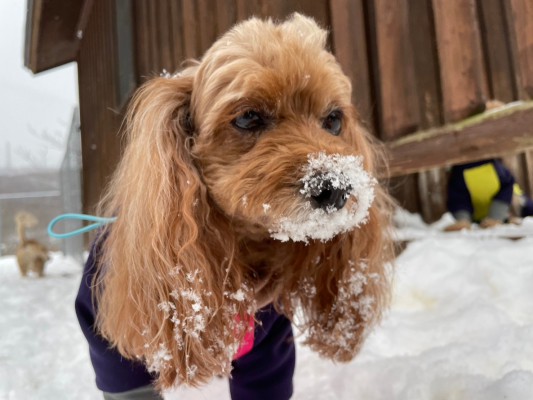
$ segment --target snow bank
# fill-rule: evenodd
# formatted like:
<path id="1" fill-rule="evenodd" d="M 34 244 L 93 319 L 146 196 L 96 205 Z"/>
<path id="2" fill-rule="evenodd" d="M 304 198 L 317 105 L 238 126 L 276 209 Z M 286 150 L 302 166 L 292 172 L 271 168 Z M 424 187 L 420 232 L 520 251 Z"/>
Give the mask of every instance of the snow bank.
<path id="1" fill-rule="evenodd" d="M 335 398 L 342 399 L 352 398 L 409 400 L 438 399 L 460 399 L 477 400 L 509 398 L 515 400 L 531 399 L 533 391 L 533 296 L 531 288 L 533 283 L 533 238 L 514 242 L 505 240 L 430 239 L 410 244 L 398 261 L 393 307 L 383 324 L 370 338 L 360 357 L 351 365 L 344 367 L 344 386 L 350 384 L 350 390 L 340 391 Z"/>

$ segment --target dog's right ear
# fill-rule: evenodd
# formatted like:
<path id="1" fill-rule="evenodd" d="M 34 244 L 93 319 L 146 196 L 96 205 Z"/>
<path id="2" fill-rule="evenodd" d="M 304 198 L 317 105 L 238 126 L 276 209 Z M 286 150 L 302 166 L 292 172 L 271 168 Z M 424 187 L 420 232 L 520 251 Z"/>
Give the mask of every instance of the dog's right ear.
<path id="1" fill-rule="evenodd" d="M 126 142 L 123 155 L 99 207 L 98 214 L 118 217 L 106 242 L 114 242 L 114 237 L 119 236 L 132 245 L 138 245 L 144 248 L 150 244 L 146 242 L 149 238 L 165 240 L 169 238 L 168 232 L 161 232 L 171 225 L 171 221 L 185 216 L 192 211 L 192 205 L 197 199 L 197 193 L 202 184 L 191 155 L 194 131 L 191 115 L 190 103 L 196 66 L 185 69 L 181 74 L 170 77 L 159 77 L 151 79 L 138 89 L 130 103 L 123 128 Z M 105 247 L 114 249 L 120 247 L 116 242 Z M 151 247 L 160 247 L 152 242 Z"/>
<path id="2" fill-rule="evenodd" d="M 204 188 L 192 159 L 190 149 L 193 139 L 190 103 L 196 67 L 191 67 L 175 77 L 159 77 L 151 79 L 138 89 L 131 101 L 123 127 L 126 141 L 123 155 L 99 207 L 98 214 L 104 216 L 114 216 L 118 218 L 103 234 L 102 256 L 100 264 L 103 272 L 96 281 L 96 300 L 99 308 L 97 323 L 102 334 L 124 355 L 132 358 L 145 355 L 145 346 L 158 346 L 163 342 L 160 338 L 165 322 L 164 315 L 158 307 L 175 288 L 169 281 L 174 276 L 168 275 L 178 269 L 177 255 L 198 233 L 195 215 L 195 204 Z"/>
<path id="3" fill-rule="evenodd" d="M 235 253 L 236 244 L 231 235 L 225 235 L 227 222 L 210 206 L 208 194 L 191 152 L 196 136 L 192 123 L 194 114 L 190 101 L 194 85 L 194 68 L 179 76 L 153 79 L 139 89 L 132 101 L 125 124 L 128 142 L 121 160 L 102 203 L 100 215 L 118 217 L 104 235 L 101 272 L 96 282 L 97 322 L 100 333 L 127 358 L 144 360 L 150 371 L 158 372 L 159 387 L 170 387 L 178 381 L 196 385 L 208 381 L 215 375 L 228 375 L 231 369 L 231 360 L 248 327 L 249 308 L 253 301 L 250 290 L 244 294 L 243 278 L 240 271 L 226 255 Z"/>

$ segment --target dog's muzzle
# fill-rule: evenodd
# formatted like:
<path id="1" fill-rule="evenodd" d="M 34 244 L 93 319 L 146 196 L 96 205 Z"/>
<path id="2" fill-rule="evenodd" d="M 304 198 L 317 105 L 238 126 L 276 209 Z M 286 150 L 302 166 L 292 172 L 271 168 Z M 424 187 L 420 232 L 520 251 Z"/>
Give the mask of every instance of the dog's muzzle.
<path id="1" fill-rule="evenodd" d="M 308 162 L 302 169 L 303 175 L 300 180 L 301 188 L 299 192 L 302 196 L 296 213 L 286 215 L 280 215 L 269 230 L 271 237 L 281 241 L 302 241 L 307 243 L 309 239 L 314 239 L 326 241 L 334 237 L 338 234 L 352 230 L 367 222 L 370 208 L 374 199 L 374 187 L 376 180 L 364 169 L 362 156 L 331 154 L 320 152 L 308 155 Z"/>

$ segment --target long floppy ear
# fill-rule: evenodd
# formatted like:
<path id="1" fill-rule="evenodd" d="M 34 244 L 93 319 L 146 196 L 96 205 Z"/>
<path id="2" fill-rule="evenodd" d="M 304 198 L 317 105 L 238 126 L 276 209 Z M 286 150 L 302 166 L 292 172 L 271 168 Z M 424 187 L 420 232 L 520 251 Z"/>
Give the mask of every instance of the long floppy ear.
<path id="1" fill-rule="evenodd" d="M 237 248 L 230 235 L 224 235 L 226 220 L 211 207 L 207 192 L 191 156 L 195 135 L 191 120 L 190 100 L 193 87 L 195 66 L 172 78 L 155 78 L 140 88 L 132 101 L 125 124 L 128 141 L 121 161 L 101 205 L 102 215 L 117 215 L 117 221 L 104 233 L 103 252 L 96 298 L 99 307 L 97 322 L 100 332 L 127 358 L 139 358 L 146 363 L 150 371 L 158 373 L 158 385 L 164 388 L 180 383 L 195 385 L 206 382 L 215 375 L 229 374 L 231 361 L 248 325 L 246 315 L 253 311 L 252 293 L 246 287 L 234 260 L 225 257 Z"/>
<path id="2" fill-rule="evenodd" d="M 291 279 L 291 286 L 286 292 L 300 295 L 282 298 L 284 310 L 290 309 L 293 313 L 299 306 L 304 313 L 296 321 L 307 334 L 306 344 L 323 356 L 338 361 L 349 361 L 356 355 L 370 330 L 379 320 L 389 301 L 392 275 L 391 271 L 394 249 L 390 235 L 391 213 L 393 202 L 382 186 L 378 184 L 375 188 L 375 198 L 369 210 L 367 221 L 355 230 L 338 236 L 324 243 L 313 243 L 304 259 L 295 259 L 292 264 L 299 265 L 298 271 L 305 271 L 297 280 Z M 364 159 L 364 167 L 370 173 L 376 176 L 376 170 L 385 170 L 384 159 L 379 148 L 361 125 L 350 126 L 350 135 L 347 139 Z M 355 124 L 357 120 L 354 115 L 350 122 Z"/>

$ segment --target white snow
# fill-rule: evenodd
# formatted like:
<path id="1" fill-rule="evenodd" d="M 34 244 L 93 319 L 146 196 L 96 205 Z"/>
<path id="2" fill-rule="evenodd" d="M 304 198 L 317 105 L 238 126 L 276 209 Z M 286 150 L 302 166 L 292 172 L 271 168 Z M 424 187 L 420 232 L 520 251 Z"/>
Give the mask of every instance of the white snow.
<path id="1" fill-rule="evenodd" d="M 362 399 L 369 400 L 501 400 L 531 400 L 533 392 L 533 238 L 514 240 L 466 236 L 462 237 L 432 237 L 411 242 L 398 259 L 392 307 L 381 324 L 369 337 L 359 356 L 349 364 L 336 364 L 323 360 L 298 343 L 294 400 Z M 94 386 L 94 375 L 89 362 L 86 344 L 75 319 L 73 303 L 81 274 L 81 268 L 73 262 L 55 254 L 44 279 L 20 279 L 13 256 L 0 259 L 0 399 L 102 399 Z M 216 379 L 202 390 L 179 389 L 165 395 L 167 400 L 230 399 L 225 379 Z"/>
<path id="2" fill-rule="evenodd" d="M 94 384 L 94 374 L 88 357 L 88 346 L 75 318 L 74 301 L 81 277 L 81 266 L 74 261 L 54 253 L 52 259 L 46 266 L 45 277 L 41 279 L 31 277 L 24 279 L 19 276 L 17 265 L 14 256 L 0 257 L 0 400 L 21 400 L 32 399 L 41 400 L 64 399 L 98 399 L 99 395 Z"/>
<path id="3" fill-rule="evenodd" d="M 495 238 L 521 238 L 527 236 L 533 236 L 533 217 L 529 217 L 522 219 L 518 225 L 514 224 L 503 224 L 491 229 L 483 229 L 477 224 L 472 224 L 472 228 L 454 232 L 445 232 L 444 228 L 456 222 L 453 216 L 449 213 L 444 214 L 441 219 L 430 225 L 425 224 L 419 214 L 412 214 L 404 210 L 400 209 L 395 212 L 394 221 L 396 228 L 393 233 L 396 240 L 410 241 L 420 239 L 444 237 L 449 238 L 464 238 L 466 237 L 482 239 Z"/>

